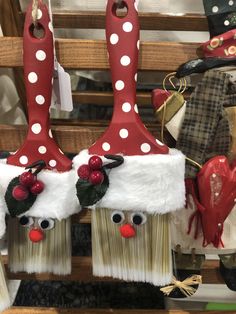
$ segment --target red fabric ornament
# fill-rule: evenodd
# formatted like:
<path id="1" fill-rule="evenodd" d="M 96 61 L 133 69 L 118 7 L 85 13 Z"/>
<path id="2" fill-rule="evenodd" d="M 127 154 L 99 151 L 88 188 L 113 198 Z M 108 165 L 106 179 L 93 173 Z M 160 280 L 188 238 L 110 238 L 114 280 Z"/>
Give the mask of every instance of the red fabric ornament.
<path id="1" fill-rule="evenodd" d="M 236 29 L 234 29 L 227 32 L 212 38 L 212 39 L 202 44 L 201 47 L 206 58 L 215 57 L 219 57 L 227 59 L 235 59 L 236 57 Z"/>
<path id="2" fill-rule="evenodd" d="M 39 180 L 38 180 L 32 185 L 34 186 L 31 186 L 30 190 L 32 194 L 37 195 L 41 193 L 42 193 L 43 189 L 44 191 L 44 186 L 45 186 L 43 182 Z"/>
<path id="3" fill-rule="evenodd" d="M 135 229 L 134 228 L 131 224 L 126 224 L 122 226 L 121 225 L 120 230 L 121 236 L 125 238 L 130 238 L 135 237 L 136 233 Z"/>
<path id="4" fill-rule="evenodd" d="M 29 238 L 32 242 L 37 243 L 43 240 L 44 238 L 44 234 L 42 230 L 37 228 L 34 228 L 30 230 L 29 234 Z"/>
<path id="5" fill-rule="evenodd" d="M 18 185 L 14 187 L 12 192 L 12 196 L 18 201 L 22 201 L 28 198 L 29 194 L 29 193 L 26 187 L 25 187 L 21 185 Z"/>
<path id="6" fill-rule="evenodd" d="M 104 176 L 102 172 L 100 171 L 95 171 L 97 170 L 93 171 L 92 171 L 89 177 L 89 182 L 94 185 L 98 185 L 103 183 L 102 182 L 104 181 Z"/>
<path id="7" fill-rule="evenodd" d="M 224 156 L 216 156 L 208 161 L 199 172 L 197 178 L 197 184 L 198 192 L 193 184 L 188 184 L 187 193 L 192 195 L 199 212 L 194 214 L 190 221 L 190 225 L 196 216 L 198 222 L 200 218 L 204 237 L 203 245 L 206 246 L 211 243 L 216 247 L 223 246 L 221 238 L 223 231 L 223 224 L 226 219 L 235 205 L 236 201 L 236 167 L 231 168 L 226 157 Z"/>

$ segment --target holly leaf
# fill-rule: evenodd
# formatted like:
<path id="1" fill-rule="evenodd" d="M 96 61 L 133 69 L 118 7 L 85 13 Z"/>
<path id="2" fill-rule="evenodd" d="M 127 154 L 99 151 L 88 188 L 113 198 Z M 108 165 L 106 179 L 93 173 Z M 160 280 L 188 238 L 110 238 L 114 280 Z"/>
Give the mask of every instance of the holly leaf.
<path id="1" fill-rule="evenodd" d="M 81 206 L 87 207 L 85 206 L 93 205 L 99 201 L 105 194 L 109 186 L 109 180 L 107 175 L 104 170 L 103 175 L 104 173 L 104 179 L 102 184 L 98 185 L 94 185 L 87 181 L 80 179 L 77 181 L 76 186 L 77 192 L 77 196 L 80 202 Z"/>
<path id="2" fill-rule="evenodd" d="M 19 179 L 19 177 L 15 177 L 15 178 L 11 180 L 6 191 L 5 195 L 5 199 L 9 212 L 12 217 L 14 217 L 26 212 L 27 211 L 31 208 L 35 201 L 37 197 L 37 195 L 34 195 L 31 193 L 30 192 L 28 198 L 22 201 L 18 201 L 12 196 L 12 192 L 14 187 L 20 184 Z"/>

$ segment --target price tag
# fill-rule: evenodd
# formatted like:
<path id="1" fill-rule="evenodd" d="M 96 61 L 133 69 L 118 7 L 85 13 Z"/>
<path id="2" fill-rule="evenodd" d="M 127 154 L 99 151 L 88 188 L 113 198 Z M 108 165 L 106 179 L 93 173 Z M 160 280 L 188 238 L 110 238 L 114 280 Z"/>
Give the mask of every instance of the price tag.
<path id="1" fill-rule="evenodd" d="M 71 83 L 70 76 L 64 69 L 57 60 L 55 48 L 55 42 L 54 33 L 53 31 L 54 51 L 54 73 L 53 88 L 52 92 L 51 107 L 49 108 L 53 108 L 58 110 L 71 112 L 73 109 L 73 103 L 71 91 Z M 50 0 L 49 1 L 49 12 L 52 25 L 53 25 L 51 2 Z"/>
<path id="2" fill-rule="evenodd" d="M 56 68 L 54 72 L 53 90 L 52 95 L 51 108 L 54 108 L 63 111 L 71 112 L 73 109 L 73 103 L 71 91 L 71 83 L 70 76 L 58 62 L 56 62 Z"/>

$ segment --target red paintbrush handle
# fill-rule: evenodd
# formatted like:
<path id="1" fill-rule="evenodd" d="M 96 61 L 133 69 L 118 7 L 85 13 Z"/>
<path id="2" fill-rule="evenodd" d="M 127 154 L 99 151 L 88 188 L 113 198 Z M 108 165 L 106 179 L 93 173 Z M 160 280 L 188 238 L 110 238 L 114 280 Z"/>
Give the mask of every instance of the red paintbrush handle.
<path id="1" fill-rule="evenodd" d="M 117 17 L 116 12 L 116 0 L 108 1 L 106 15 L 106 32 L 107 46 L 111 71 L 115 102 L 114 106 L 114 110 L 119 112 L 124 102 L 124 92 L 125 94 L 125 101 L 133 105 L 136 105 L 136 86 L 138 62 L 139 38 L 139 29 L 140 31 L 138 16 L 134 0 L 129 0 L 123 1 L 127 8 L 127 15 L 123 18 Z"/>
<path id="2" fill-rule="evenodd" d="M 154 138 L 148 131 L 143 124 L 138 113 L 138 108 L 136 102 L 136 88 L 138 61 L 139 41 L 139 25 L 137 9 L 137 4 L 135 0 L 122 0 L 127 9 L 127 15 L 121 18 L 116 15 L 117 4 L 115 0 L 108 0 L 106 14 L 106 33 L 107 45 L 111 70 L 114 95 L 114 108 L 112 120 L 110 125 L 103 136 L 89 149 L 89 153 L 103 155 L 107 153 L 114 154 L 134 155 L 157 154 L 166 154 L 169 152 L 168 147 Z"/>
<path id="3" fill-rule="evenodd" d="M 30 5 L 27 11 L 24 30 L 23 45 L 24 74 L 25 78 L 25 83 L 28 105 L 29 125 L 33 125 L 35 123 L 39 123 L 42 128 L 42 133 L 49 131 L 49 108 L 51 103 L 52 87 L 52 83 L 54 64 L 53 41 L 53 36 L 51 31 L 49 28 L 50 19 L 46 5 L 42 5 L 42 0 L 39 0 L 38 21 L 39 25 L 44 31 L 44 37 L 40 39 L 34 37 L 32 33 L 32 8 Z M 34 138 L 34 132 L 30 133 Z"/>
<path id="4" fill-rule="evenodd" d="M 49 113 L 49 109 L 51 102 L 52 89 L 54 65 L 53 38 L 51 23 L 47 6 L 40 0 L 38 3 L 37 25 L 44 34 L 42 38 L 36 38 L 33 33 L 34 27 L 32 16 L 32 2 L 27 9 L 24 29 L 23 48 L 24 74 L 25 83 L 28 106 L 29 126 L 26 140 L 22 147 L 18 150 L 16 154 L 8 158 L 8 163 L 19 166 L 26 166 L 38 160 L 42 159 L 46 162 L 48 169 L 56 169 L 59 171 L 65 171 L 71 169 L 71 162 L 59 149 L 54 141 L 50 130 Z"/>

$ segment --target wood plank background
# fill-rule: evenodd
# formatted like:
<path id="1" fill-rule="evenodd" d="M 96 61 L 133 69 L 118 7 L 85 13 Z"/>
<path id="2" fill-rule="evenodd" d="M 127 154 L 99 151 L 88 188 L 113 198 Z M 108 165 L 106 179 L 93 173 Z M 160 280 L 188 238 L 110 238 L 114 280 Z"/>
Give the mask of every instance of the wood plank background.
<path id="1" fill-rule="evenodd" d="M 185 14 L 181 15 L 161 14 L 157 12 L 139 12 L 140 29 L 145 30 L 160 30 L 169 31 L 173 30 L 184 31 L 208 31 L 207 19 L 204 15 L 200 14 Z M 53 13 L 53 22 L 55 28 L 67 28 L 74 29 L 72 28 L 87 29 L 105 29 L 105 12 L 101 11 L 74 11 L 66 10 L 56 11 L 56 9 Z M 25 16 L 24 12 L 19 12 L 21 20 L 21 25 L 23 25 Z"/>
<path id="2" fill-rule="evenodd" d="M 200 44 L 196 43 L 152 42 L 142 42 L 140 46 L 139 63 L 138 70 L 161 71 L 171 72 L 176 70 L 179 65 L 188 61 L 188 60 L 197 58 L 197 50 Z M 59 61 L 65 68 L 72 69 L 103 70 L 109 69 L 109 67 L 107 55 L 106 42 L 102 40 L 90 40 L 68 39 L 57 39 L 56 44 L 57 56 Z M 0 67 L 23 67 L 22 48 L 22 38 L 16 37 L 2 37 L 0 40 Z"/>

